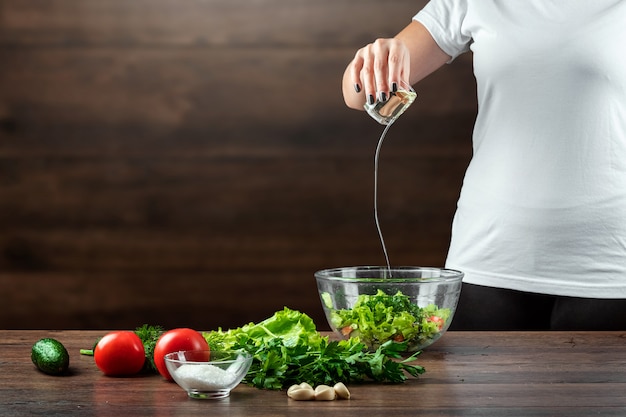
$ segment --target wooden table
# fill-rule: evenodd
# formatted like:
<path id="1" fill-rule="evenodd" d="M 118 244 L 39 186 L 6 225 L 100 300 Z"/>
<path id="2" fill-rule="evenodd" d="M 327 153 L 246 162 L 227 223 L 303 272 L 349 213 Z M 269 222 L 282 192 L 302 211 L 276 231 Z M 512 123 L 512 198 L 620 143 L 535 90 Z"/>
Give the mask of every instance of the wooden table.
<path id="1" fill-rule="evenodd" d="M 90 347 L 102 331 L 0 331 L 0 416 L 29 415 L 168 416 L 221 415 L 249 417 L 260 416 L 389 416 L 557 416 L 626 415 L 626 332 L 450 332 L 420 356 L 419 363 L 426 368 L 426 373 L 419 378 L 395 385 L 366 384 L 350 386 L 352 400 L 326 402 L 299 402 L 288 399 L 285 391 L 267 391 L 239 385 L 226 400 L 190 400 L 179 387 L 156 376 L 125 378 L 106 377 L 100 373 L 90 357 L 79 355 L 79 349 Z M 48 376 L 37 371 L 30 360 L 31 345 L 42 337 L 53 337 L 64 343 L 71 355 L 70 375 L 62 377 Z"/>

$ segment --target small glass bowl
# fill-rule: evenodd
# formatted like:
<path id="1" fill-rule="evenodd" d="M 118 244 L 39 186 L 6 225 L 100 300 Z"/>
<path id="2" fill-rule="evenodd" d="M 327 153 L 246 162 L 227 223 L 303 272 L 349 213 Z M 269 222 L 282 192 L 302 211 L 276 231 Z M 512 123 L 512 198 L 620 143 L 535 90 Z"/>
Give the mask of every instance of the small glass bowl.
<path id="1" fill-rule="evenodd" d="M 408 108 L 412 104 L 416 98 L 417 94 L 410 85 L 401 82 L 397 91 L 395 92 L 391 92 L 389 97 L 386 101 L 382 102 L 378 100 L 373 104 L 365 103 L 364 107 L 366 111 L 374 120 L 383 125 L 389 125 L 396 121 Z"/>
<path id="2" fill-rule="evenodd" d="M 169 353 L 164 357 L 167 368 L 175 382 L 186 391 L 190 398 L 199 399 L 218 399 L 228 397 L 230 393 L 243 379 L 247 373 L 252 363 L 252 356 L 246 352 L 240 351 L 223 352 L 223 351 L 193 350 Z"/>

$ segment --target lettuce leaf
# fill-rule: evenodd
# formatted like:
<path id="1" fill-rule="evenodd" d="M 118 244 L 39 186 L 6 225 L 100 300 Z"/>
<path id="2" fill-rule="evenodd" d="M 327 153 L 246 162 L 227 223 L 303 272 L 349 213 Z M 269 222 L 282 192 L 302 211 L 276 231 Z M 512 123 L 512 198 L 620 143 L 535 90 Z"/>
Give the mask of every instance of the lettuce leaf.
<path id="1" fill-rule="evenodd" d="M 415 360 L 417 354 L 403 360 L 400 354 L 407 346 L 400 344 L 384 344 L 375 352 L 369 352 L 364 344 L 357 338 L 338 341 L 330 341 L 328 336 L 323 336 L 318 332 L 312 319 L 304 313 L 286 308 L 259 323 L 250 323 L 239 328 L 224 330 L 220 329 L 203 334 L 212 350 L 245 350 L 253 356 L 253 363 L 243 382 L 261 389 L 282 389 L 294 384 L 306 382 L 312 385 L 331 384 L 338 382 L 350 383 L 371 380 L 381 382 L 402 382 L 407 379 L 407 373 L 416 377 L 425 371 L 423 367 L 408 363 Z"/>

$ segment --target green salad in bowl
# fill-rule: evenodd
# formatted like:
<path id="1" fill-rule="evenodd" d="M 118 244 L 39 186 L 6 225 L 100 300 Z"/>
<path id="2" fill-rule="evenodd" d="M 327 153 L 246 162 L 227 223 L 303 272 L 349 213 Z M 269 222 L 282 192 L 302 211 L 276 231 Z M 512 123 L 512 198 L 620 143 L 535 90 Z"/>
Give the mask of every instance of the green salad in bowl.
<path id="1" fill-rule="evenodd" d="M 353 267 L 319 271 L 316 274 L 319 293 L 326 316 L 332 329 L 343 338 L 359 338 L 369 349 L 374 350 L 387 341 L 406 342 L 407 352 L 414 352 L 429 346 L 441 337 L 449 327 L 460 295 L 462 272 L 432 268 L 401 267 L 391 269 L 380 267 Z"/>
<path id="2" fill-rule="evenodd" d="M 439 308 L 434 304 L 430 304 L 424 307 L 420 307 L 410 302 L 409 297 L 400 292 L 389 296 L 379 289 L 376 295 L 361 294 L 352 308 L 336 310 L 332 308 L 332 304 L 327 305 L 330 312 L 330 321 L 333 327 L 346 337 L 357 337 L 371 349 L 375 349 L 388 340 L 399 342 L 407 341 L 409 350 L 432 343 L 439 337 L 451 314 L 450 308 Z M 330 294 L 325 292 L 322 296 L 326 302 L 330 301 Z"/>

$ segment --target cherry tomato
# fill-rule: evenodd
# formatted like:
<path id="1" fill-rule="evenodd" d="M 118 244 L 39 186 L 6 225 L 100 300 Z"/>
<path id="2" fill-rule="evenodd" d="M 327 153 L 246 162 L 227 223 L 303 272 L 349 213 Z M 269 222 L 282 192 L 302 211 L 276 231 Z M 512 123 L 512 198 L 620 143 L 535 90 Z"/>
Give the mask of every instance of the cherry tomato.
<path id="1" fill-rule="evenodd" d="M 105 375 L 115 376 L 130 375 L 137 374 L 142 370 L 145 360 L 145 351 L 141 340 L 133 331 L 117 331 L 106 334 L 97 344 L 94 351 L 94 359 L 97 366 Z"/>
<path id="2" fill-rule="evenodd" d="M 179 328 L 167 331 L 161 335 L 156 344 L 154 351 L 154 362 L 160 374 L 165 378 L 169 380 L 173 380 L 166 366 L 164 356 L 169 353 L 188 350 L 209 350 L 208 344 L 200 332 L 187 328 Z"/>

